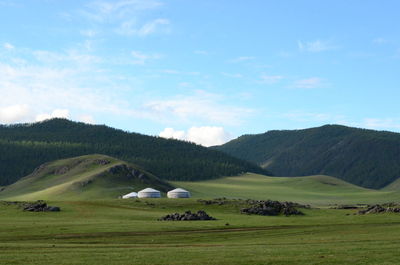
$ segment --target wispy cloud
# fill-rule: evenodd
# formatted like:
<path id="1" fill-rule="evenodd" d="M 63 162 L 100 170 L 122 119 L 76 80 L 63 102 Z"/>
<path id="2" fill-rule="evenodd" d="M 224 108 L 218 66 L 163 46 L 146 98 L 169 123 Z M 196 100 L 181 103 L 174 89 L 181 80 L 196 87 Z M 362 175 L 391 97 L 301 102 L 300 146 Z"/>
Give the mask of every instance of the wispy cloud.
<path id="1" fill-rule="evenodd" d="M 94 22 L 108 22 L 126 18 L 136 14 L 145 10 L 149 10 L 158 8 L 164 4 L 160 1 L 148 0 L 144 1 L 140 0 L 120 0 L 118 1 L 95 1 L 87 4 L 87 9 L 81 10 L 81 14 L 88 19 Z"/>
<path id="2" fill-rule="evenodd" d="M 254 60 L 256 58 L 252 56 L 241 56 L 230 60 L 229 62 L 234 63 L 238 63 L 248 61 Z"/>
<path id="3" fill-rule="evenodd" d="M 265 84 L 273 84 L 278 82 L 284 78 L 283 76 L 279 75 L 272 75 L 262 74 L 260 78 L 262 79 L 258 82 L 260 83 Z"/>
<path id="4" fill-rule="evenodd" d="M 85 30 L 81 30 L 80 33 L 81 35 L 86 37 L 91 38 L 96 37 L 94 36 L 98 35 L 98 31 L 91 29 L 87 29 Z"/>
<path id="5" fill-rule="evenodd" d="M 10 50 L 14 49 L 15 48 L 12 44 L 8 43 L 4 43 L 3 46 L 5 49 Z"/>
<path id="6" fill-rule="evenodd" d="M 389 42 L 390 41 L 386 39 L 381 37 L 379 37 L 372 40 L 372 42 L 376 44 L 385 44 Z"/>
<path id="7" fill-rule="evenodd" d="M 318 52 L 320 52 L 332 50 L 339 48 L 330 41 L 316 40 L 314 41 L 307 42 L 299 41 L 297 42 L 299 50 L 301 51 L 317 53 Z"/>
<path id="8" fill-rule="evenodd" d="M 318 77 L 310 77 L 312 78 L 303 79 L 295 81 L 290 87 L 293 88 L 300 88 L 307 89 L 320 88 L 326 86 L 326 84 L 323 79 L 322 79 Z"/>
<path id="9" fill-rule="evenodd" d="M 160 59 L 161 57 L 161 55 L 157 54 L 146 54 L 140 51 L 132 51 L 131 54 L 134 59 L 132 62 L 134 64 L 144 65 L 148 60 Z"/>
<path id="10" fill-rule="evenodd" d="M 224 96 L 215 94 L 211 94 L 204 91 L 196 91 L 194 95 L 184 96 L 183 95 L 177 96 L 167 99 L 159 100 L 155 100 L 145 103 L 143 107 L 145 112 L 149 115 L 150 118 L 155 118 L 165 123 L 184 123 L 193 122 L 194 119 L 208 123 L 214 123 L 228 125 L 238 125 L 242 123 L 244 118 L 251 114 L 254 110 L 246 108 L 242 108 L 235 106 L 223 104 Z"/>
<path id="11" fill-rule="evenodd" d="M 116 33 L 121 34 L 119 35 L 131 36 L 135 35 L 140 37 L 144 37 L 155 33 L 158 32 L 166 33 L 169 32 L 169 28 L 165 26 L 170 25 L 170 21 L 167 19 L 163 19 L 159 18 L 148 22 L 143 25 L 139 26 L 138 26 L 136 21 L 135 20 L 131 20 L 123 22 L 116 30 Z"/>
<path id="12" fill-rule="evenodd" d="M 232 78 L 242 78 L 243 76 L 242 74 L 238 73 L 230 73 L 222 72 L 221 74 L 224 76 Z"/>
<path id="13" fill-rule="evenodd" d="M 400 129 L 400 118 L 367 118 L 362 122 L 362 126 L 367 128 L 376 129 L 384 129 L 388 130 L 389 129 L 396 129 L 396 130 Z"/>

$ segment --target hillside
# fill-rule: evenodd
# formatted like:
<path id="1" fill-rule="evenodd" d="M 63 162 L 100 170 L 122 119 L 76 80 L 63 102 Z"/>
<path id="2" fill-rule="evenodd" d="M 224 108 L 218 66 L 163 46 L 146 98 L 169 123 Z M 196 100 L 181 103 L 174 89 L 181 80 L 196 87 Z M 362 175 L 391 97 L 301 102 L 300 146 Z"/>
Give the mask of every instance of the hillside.
<path id="1" fill-rule="evenodd" d="M 92 125 L 61 119 L 53 119 L 42 122 L 30 124 L 0 125 L 0 186 L 9 184 L 30 173 L 38 166 L 46 162 L 64 158 L 97 153 L 108 155 L 136 164 L 163 179 L 174 180 L 196 180 L 216 178 L 222 176 L 233 175 L 248 171 L 257 173 L 268 174 L 268 172 L 253 164 L 233 157 L 217 150 L 212 150 L 192 143 L 122 131 L 102 125 Z"/>
<path id="2" fill-rule="evenodd" d="M 135 165 L 107 156 L 101 155 L 89 155 L 60 160 L 44 164 L 34 170 L 34 172 L 11 185 L 3 188 L 0 192 L 0 199 L 15 200 L 35 200 L 44 199 L 61 200 L 104 199 L 116 198 L 132 191 L 137 191 L 150 186 L 164 192 L 169 190 L 174 187 L 159 179 L 155 176 L 141 169 Z"/>
<path id="3" fill-rule="evenodd" d="M 400 192 L 400 178 L 398 178 L 398 179 L 394 181 L 382 189 L 382 190 L 389 191 L 396 191 Z"/>
<path id="4" fill-rule="evenodd" d="M 360 129 L 336 125 L 327 125 L 322 127 L 300 130 L 270 131 L 262 134 L 242 136 L 221 146 L 214 147 L 218 150 L 225 152 L 238 158 L 247 160 L 257 164 L 279 176 L 330 175 L 360 186 L 378 189 L 386 186 L 400 177 L 400 133 Z"/>
<path id="5" fill-rule="evenodd" d="M 366 204 L 374 204 L 384 202 L 400 201 L 400 192 L 397 191 L 375 190 L 363 188 L 333 177 L 322 175 L 298 177 L 269 177 L 262 175 L 248 173 L 243 175 L 196 182 L 181 182 L 177 181 L 171 182 L 174 185 L 190 190 L 195 197 L 206 198 L 214 198 L 225 197 L 229 198 L 256 199 L 264 200 L 269 199 L 283 201 L 293 201 L 318 206 L 324 206 L 336 204 L 355 204 L 359 203 Z"/>

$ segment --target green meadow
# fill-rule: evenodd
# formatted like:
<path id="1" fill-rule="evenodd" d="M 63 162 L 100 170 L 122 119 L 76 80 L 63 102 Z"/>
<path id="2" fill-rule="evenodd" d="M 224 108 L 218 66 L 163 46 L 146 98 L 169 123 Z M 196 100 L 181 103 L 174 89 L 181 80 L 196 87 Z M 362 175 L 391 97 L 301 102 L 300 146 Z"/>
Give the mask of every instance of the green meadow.
<path id="1" fill-rule="evenodd" d="M 262 175 L 248 173 L 241 176 L 220 178 L 214 180 L 194 182 L 172 182 L 172 184 L 190 190 L 195 197 L 210 197 L 215 198 L 220 197 L 235 198 L 270 199 L 284 201 L 293 201 L 321 207 L 337 204 L 370 204 L 387 202 L 400 201 L 400 193 L 397 186 L 393 186 L 389 189 L 376 190 L 363 188 L 332 177 L 320 175 L 316 176 L 296 177 L 269 177 Z"/>
<path id="2" fill-rule="evenodd" d="M 400 201 L 400 194 L 396 183 L 386 189 L 378 190 L 365 189 L 328 176 L 289 177 L 270 177 L 249 173 L 238 176 L 198 182 L 173 182 L 169 184 L 146 172 L 142 171 L 148 177 L 140 178 L 128 174 L 134 167 L 111 174 L 110 169 L 126 162 L 100 155 L 92 155 L 56 161 L 45 165 L 44 167 L 0 192 L 0 265 L 19 264 L 23 265 L 64 264 L 89 265 L 180 264 L 250 265 L 285 264 L 400 264 L 400 214 L 382 214 L 356 215 L 357 210 L 345 210 L 331 209 L 335 204 L 369 204 Z M 247 199 L 290 201 L 311 205 L 312 209 L 300 209 L 306 215 L 300 216 L 258 216 L 241 214 L 240 209 L 244 207 Z M 190 199 L 116 199 L 119 195 L 148 186 L 166 189 L 171 185 L 189 190 L 194 197 Z M 163 216 L 177 212 L 182 213 L 188 210 L 194 211 L 203 210 L 218 220 L 212 221 L 157 221 Z M 25 212 L 16 204 L 9 204 L 4 201 L 31 201 L 45 198 L 49 205 L 62 207 L 60 212 Z M 205 205 L 198 199 L 211 199 L 227 197 L 230 203 Z M 98 162 L 107 158 L 109 162 L 104 165 Z"/>
<path id="3" fill-rule="evenodd" d="M 125 200 L 49 202 L 62 208 L 62 212 L 24 212 L 15 205 L 0 204 L 0 264 L 124 264 L 257 264 L 398 264 L 400 260 L 400 253 L 398 249 L 400 242 L 400 216 L 393 214 L 369 215 L 354 215 L 355 210 L 311 209 L 302 210 L 305 216 L 276 217 L 245 215 L 239 213 L 240 205 L 233 204 L 217 205 L 203 205 L 195 199 L 153 199 L 141 200 L 131 199 Z M 188 221 L 180 222 L 156 221 L 160 217 L 169 213 L 189 210 L 196 211 L 202 209 L 219 220 L 213 221 Z"/>

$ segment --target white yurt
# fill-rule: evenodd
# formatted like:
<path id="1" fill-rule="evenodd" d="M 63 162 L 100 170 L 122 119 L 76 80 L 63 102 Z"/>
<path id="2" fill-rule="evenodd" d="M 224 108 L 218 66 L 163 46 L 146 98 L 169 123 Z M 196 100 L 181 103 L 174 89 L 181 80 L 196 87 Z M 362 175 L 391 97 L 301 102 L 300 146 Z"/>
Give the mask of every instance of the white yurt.
<path id="1" fill-rule="evenodd" d="M 122 196 L 123 199 L 136 198 L 138 197 L 138 193 L 134 192 L 130 192 L 132 193 L 129 193 L 125 195 Z"/>
<path id="2" fill-rule="evenodd" d="M 141 198 L 160 198 L 161 196 L 160 191 L 151 188 L 147 188 L 138 192 L 138 197 Z"/>
<path id="3" fill-rule="evenodd" d="M 170 198 L 189 198 L 191 197 L 190 192 L 181 188 L 177 188 L 173 190 L 172 190 L 167 193 L 167 197 Z"/>

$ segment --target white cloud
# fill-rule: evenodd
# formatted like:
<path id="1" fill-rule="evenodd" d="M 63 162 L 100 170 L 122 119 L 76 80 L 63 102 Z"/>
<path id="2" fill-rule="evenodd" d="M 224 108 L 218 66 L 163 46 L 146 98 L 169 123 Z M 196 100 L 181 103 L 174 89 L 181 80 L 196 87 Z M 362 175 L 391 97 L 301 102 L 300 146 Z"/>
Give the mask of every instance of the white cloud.
<path id="1" fill-rule="evenodd" d="M 3 46 L 5 49 L 10 50 L 14 49 L 15 48 L 12 44 L 8 43 L 4 43 Z"/>
<path id="2" fill-rule="evenodd" d="M 256 58 L 252 56 L 241 56 L 236 58 L 235 58 L 229 61 L 232 63 L 237 63 L 247 61 L 253 60 Z"/>
<path id="3" fill-rule="evenodd" d="M 201 91 L 197 91 L 193 96 L 177 96 L 170 99 L 156 100 L 148 102 L 144 104 L 144 112 L 151 118 L 160 120 L 169 123 L 173 122 L 180 123 L 184 122 L 187 123 L 195 120 L 199 120 L 203 122 L 233 125 L 238 125 L 242 123 L 243 118 L 254 112 L 252 109 L 242 108 L 234 106 L 226 105 L 220 102 L 226 98 L 222 96 Z"/>
<path id="4" fill-rule="evenodd" d="M 64 118 L 68 119 L 70 115 L 68 109 L 54 109 L 50 114 L 44 113 L 40 114 L 36 116 L 35 121 L 37 121 L 37 122 L 46 120 L 54 118 Z"/>
<path id="5" fill-rule="evenodd" d="M 132 51 L 131 54 L 132 55 L 134 59 L 132 62 L 134 64 L 138 64 L 142 65 L 146 63 L 148 60 L 157 59 L 161 58 L 161 55 L 157 54 L 146 54 L 139 51 Z"/>
<path id="6" fill-rule="evenodd" d="M 306 42 L 298 41 L 298 47 L 300 51 L 315 52 L 319 52 L 337 49 L 338 47 L 334 45 L 329 41 L 315 40 L 317 41 Z"/>
<path id="7" fill-rule="evenodd" d="M 26 105 L 20 105 L 16 104 L 18 105 L 5 106 L 7 107 L 0 108 L 0 123 L 5 123 L 7 124 L 11 123 L 15 123 L 27 121 L 30 119 L 30 110 L 28 106 Z"/>
<path id="8" fill-rule="evenodd" d="M 185 131 L 181 130 L 176 130 L 172 128 L 165 128 L 161 133 L 160 131 L 159 136 L 165 138 L 171 138 L 181 140 L 186 140 L 186 135 Z"/>
<path id="9" fill-rule="evenodd" d="M 223 144 L 232 139 L 232 137 L 223 127 L 211 126 L 202 126 L 200 127 L 191 127 L 187 132 L 180 130 L 175 130 L 172 128 L 165 128 L 158 136 L 166 138 L 171 138 L 193 142 L 207 147 L 217 145 Z"/>
<path id="10" fill-rule="evenodd" d="M 262 76 L 261 74 L 261 79 L 260 83 L 267 84 L 273 84 L 278 82 L 284 78 L 283 76 L 277 75 L 271 75 L 263 74 Z"/>
<path id="11" fill-rule="evenodd" d="M 316 77 L 311 77 L 313 78 L 304 79 L 295 81 L 292 85 L 291 87 L 294 88 L 300 88 L 309 89 L 318 88 L 322 87 L 326 85 L 323 81 L 323 79 Z"/>

